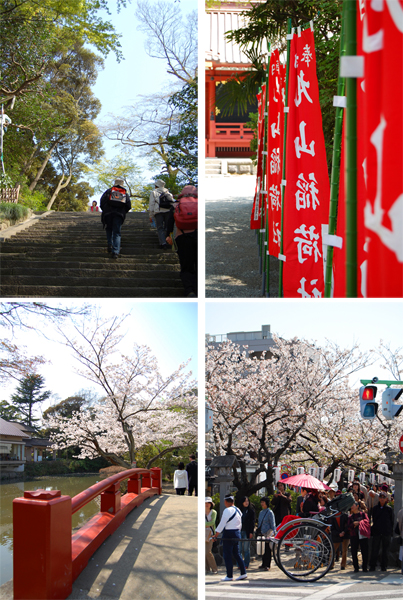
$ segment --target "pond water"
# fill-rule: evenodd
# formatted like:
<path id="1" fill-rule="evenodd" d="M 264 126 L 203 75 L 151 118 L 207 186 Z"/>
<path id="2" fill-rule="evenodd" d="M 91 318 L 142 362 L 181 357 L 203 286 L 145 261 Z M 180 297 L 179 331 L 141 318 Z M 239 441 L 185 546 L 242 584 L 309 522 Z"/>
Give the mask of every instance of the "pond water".
<path id="1" fill-rule="evenodd" d="M 19 497 L 23 497 L 24 491 L 40 489 L 53 490 L 60 490 L 62 495 L 68 495 L 72 497 L 101 480 L 99 475 L 87 475 L 89 476 L 49 477 L 40 480 L 30 481 L 24 481 L 0 484 L 0 585 L 12 579 L 13 575 L 12 555 L 13 549 L 12 508 L 13 499 Z M 72 528 L 78 527 L 99 511 L 100 501 L 99 495 L 97 498 L 89 503 L 72 515 Z"/>

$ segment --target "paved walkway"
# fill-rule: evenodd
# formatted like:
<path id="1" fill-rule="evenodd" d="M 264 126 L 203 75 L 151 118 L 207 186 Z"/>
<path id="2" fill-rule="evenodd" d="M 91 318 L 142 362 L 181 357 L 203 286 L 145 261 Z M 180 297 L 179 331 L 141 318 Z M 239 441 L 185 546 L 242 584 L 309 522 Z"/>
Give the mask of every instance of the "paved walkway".
<path id="1" fill-rule="evenodd" d="M 146 500 L 142 505 L 131 512 L 121 526 L 95 553 L 86 568 L 73 584 L 73 590 L 68 600 L 81 600 L 86 599 L 109 600 L 117 598 L 121 600 L 197 600 L 197 497 L 164 494 Z"/>
<path id="2" fill-rule="evenodd" d="M 259 258 L 256 233 L 250 230 L 250 220 L 256 181 L 255 176 L 248 175 L 232 176 L 218 176 L 206 177 L 205 182 L 206 208 L 206 298 L 239 298 L 243 297 L 254 298 L 262 297 L 262 277 L 259 273 Z M 278 297 L 278 259 L 270 257 L 271 278 L 270 283 L 270 291 L 271 297 Z"/>

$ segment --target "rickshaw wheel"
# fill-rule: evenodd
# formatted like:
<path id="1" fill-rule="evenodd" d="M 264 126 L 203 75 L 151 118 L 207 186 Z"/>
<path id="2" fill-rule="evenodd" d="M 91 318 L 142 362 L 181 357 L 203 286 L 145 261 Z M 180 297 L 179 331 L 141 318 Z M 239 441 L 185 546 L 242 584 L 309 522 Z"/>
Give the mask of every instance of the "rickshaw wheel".
<path id="1" fill-rule="evenodd" d="M 292 580 L 302 582 L 311 582 L 316 581 L 324 576 L 330 570 L 334 557 L 334 547 L 331 538 L 324 527 L 313 525 L 312 524 L 306 525 L 300 523 L 288 528 L 274 549 L 274 554 L 275 562 L 286 575 Z"/>

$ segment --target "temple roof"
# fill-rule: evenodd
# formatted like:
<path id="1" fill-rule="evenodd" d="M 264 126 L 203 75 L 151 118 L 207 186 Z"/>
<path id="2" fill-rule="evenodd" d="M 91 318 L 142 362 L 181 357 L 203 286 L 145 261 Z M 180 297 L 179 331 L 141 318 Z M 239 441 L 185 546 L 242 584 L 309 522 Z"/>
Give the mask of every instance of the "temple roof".
<path id="1" fill-rule="evenodd" d="M 250 64 L 250 60 L 238 44 L 228 41 L 225 36 L 226 32 L 244 27 L 247 19 L 241 15 L 242 11 L 246 8 L 238 3 L 228 3 L 219 7 L 208 9 L 205 17 L 207 21 L 205 31 L 207 32 L 208 38 L 205 43 L 205 55 L 206 61 L 212 61 L 216 63 L 227 64 Z M 267 46 L 265 41 L 259 50 L 263 54 L 267 54 Z"/>

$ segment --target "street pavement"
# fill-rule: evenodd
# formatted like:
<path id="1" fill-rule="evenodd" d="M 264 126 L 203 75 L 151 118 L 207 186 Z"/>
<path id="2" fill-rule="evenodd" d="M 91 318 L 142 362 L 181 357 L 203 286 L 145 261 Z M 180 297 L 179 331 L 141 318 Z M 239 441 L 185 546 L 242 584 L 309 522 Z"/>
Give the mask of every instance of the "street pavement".
<path id="1" fill-rule="evenodd" d="M 220 566 L 218 575 L 207 575 L 205 600 L 353 600 L 403 600 L 403 576 L 398 569 L 391 569 L 386 573 L 378 571 L 374 573 L 355 573 L 349 565 L 345 571 L 340 571 L 338 566 L 324 577 L 317 582 L 303 584 L 294 582 L 278 569 L 273 562 L 270 572 L 264 572 L 257 570 L 257 562 L 248 571 L 248 579 L 240 581 L 228 582 L 221 582 L 220 579 L 225 576 L 225 569 Z M 238 576 L 239 572 L 235 567 L 234 572 L 234 578 Z"/>
<path id="2" fill-rule="evenodd" d="M 164 494 L 147 499 L 141 506 L 133 510 L 118 529 L 94 554 L 88 565 L 73 584 L 73 591 L 67 600 L 86 600 L 90 599 L 105 600 L 119 599 L 124 600 L 197 600 L 197 497 L 180 496 Z"/>

